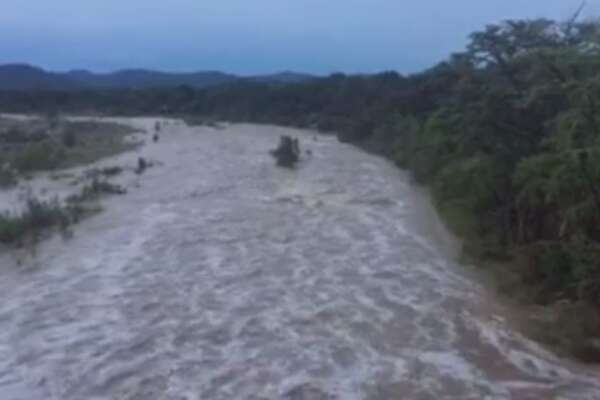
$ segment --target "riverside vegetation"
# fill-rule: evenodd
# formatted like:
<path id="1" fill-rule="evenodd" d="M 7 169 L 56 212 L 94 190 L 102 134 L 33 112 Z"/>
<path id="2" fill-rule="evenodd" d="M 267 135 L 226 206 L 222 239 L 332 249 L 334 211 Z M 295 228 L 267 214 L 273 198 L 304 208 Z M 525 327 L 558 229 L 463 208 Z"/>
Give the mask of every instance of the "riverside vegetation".
<path id="1" fill-rule="evenodd" d="M 558 22 L 545 19 L 506 21 L 471 34 L 467 49 L 423 72 L 405 77 L 393 72 L 372 75 L 348 76 L 340 74 L 287 86 L 242 82 L 201 90 L 184 87 L 155 90 L 122 90 L 98 92 L 6 92 L 0 94 L 0 110 L 18 112 L 46 111 L 51 106 L 66 112 L 81 112 L 91 109 L 110 114 L 153 114 L 188 115 L 201 119 L 260 122 L 314 128 L 327 132 L 335 132 L 341 141 L 353 143 L 388 158 L 413 174 L 415 180 L 430 187 L 438 209 L 451 228 L 464 239 L 465 254 L 494 267 L 504 289 L 527 304 L 539 304 L 555 311 L 550 319 L 539 321 L 538 337 L 588 360 L 600 360 L 600 179 L 600 22 L 581 21 L 576 14 L 570 21 Z"/>
<path id="2" fill-rule="evenodd" d="M 32 174 L 41 171 L 56 171 L 78 165 L 92 163 L 104 157 L 132 149 L 137 144 L 124 140 L 133 130 L 125 126 L 109 123 L 64 121 L 54 117 L 22 120 L 6 118 L 0 119 L 0 186 L 6 188 L 17 185 L 19 180 L 32 178 Z M 89 183 L 82 187 L 80 193 L 70 196 L 65 201 L 37 199 L 31 192 L 26 193 L 24 209 L 16 214 L 7 212 L 0 214 L 0 244 L 19 247 L 34 246 L 41 236 L 46 232 L 57 229 L 64 234 L 68 234 L 71 226 L 85 216 L 94 213 L 99 208 L 89 203 L 104 194 L 125 194 L 125 189 L 111 183 L 107 179 L 120 173 L 123 169 L 119 167 L 107 167 L 100 170 L 89 171 Z M 59 179 L 61 175 L 55 174 L 53 179 Z"/>
<path id="3" fill-rule="evenodd" d="M 50 117 L 30 120 L 18 120 L 7 118 L 0 118 L 0 164 L 1 168 L 0 183 L 4 186 L 9 186 L 16 183 L 18 179 L 39 171 L 59 170 L 79 165 L 92 163 L 104 157 L 120 153 L 134 148 L 137 144 L 123 139 L 134 131 L 131 128 L 114 123 L 83 121 L 66 121 L 50 115 Z"/>
<path id="4" fill-rule="evenodd" d="M 98 207 L 90 206 L 90 202 L 105 194 L 126 194 L 125 189 L 118 185 L 113 184 L 107 181 L 94 178 L 90 184 L 84 186 L 79 194 L 69 196 L 64 203 L 55 198 L 49 201 L 41 200 L 30 194 L 26 197 L 24 210 L 19 213 L 0 213 L 0 244 L 20 247 L 35 246 L 42 235 L 54 229 L 58 229 L 62 234 L 69 235 L 71 226 L 76 223 L 82 218 L 98 211 Z"/>

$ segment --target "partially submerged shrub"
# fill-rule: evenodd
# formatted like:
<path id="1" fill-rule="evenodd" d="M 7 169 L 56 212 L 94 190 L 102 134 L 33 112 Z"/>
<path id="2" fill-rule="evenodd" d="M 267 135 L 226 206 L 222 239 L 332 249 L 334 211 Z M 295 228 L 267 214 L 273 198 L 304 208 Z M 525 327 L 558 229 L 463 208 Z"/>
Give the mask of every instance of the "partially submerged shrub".
<path id="1" fill-rule="evenodd" d="M 46 202 L 30 196 L 26 201 L 26 211 L 24 214 L 27 224 L 34 229 L 41 229 L 50 227 L 54 225 L 63 223 L 68 217 L 57 200 Z"/>
<path id="2" fill-rule="evenodd" d="M 271 153 L 276 160 L 278 166 L 288 168 L 293 168 L 299 160 L 300 152 L 300 148 L 298 139 L 287 136 L 280 136 L 280 141 L 279 145 L 276 149 L 271 151 Z"/>
<path id="3" fill-rule="evenodd" d="M 35 238 L 44 230 L 57 226 L 66 227 L 70 224 L 70 218 L 69 211 L 65 208 L 61 207 L 57 200 L 48 202 L 37 199 L 33 197 L 28 197 L 26 201 L 26 209 L 20 214 L 16 215 L 8 213 L 0 214 L 0 242 L 7 244 L 13 244 L 21 242 L 26 235 L 31 235 Z"/>
<path id="4" fill-rule="evenodd" d="M 91 183 L 83 187 L 79 194 L 73 195 L 67 198 L 67 202 L 70 204 L 75 204 L 93 200 L 104 194 L 119 195 L 126 194 L 126 189 L 119 185 L 112 184 L 107 181 L 97 179 L 99 178 L 94 178 Z"/>
<path id="5" fill-rule="evenodd" d="M 85 177 L 91 179 L 97 180 L 103 177 L 110 178 L 118 175 L 123 172 L 123 168 L 119 166 L 109 166 L 111 167 L 97 168 L 93 168 L 89 170 L 85 171 Z"/>
<path id="6" fill-rule="evenodd" d="M 52 109 L 47 112 L 46 119 L 48 124 L 51 129 L 54 129 L 59 126 L 60 122 L 60 117 L 58 112 L 56 109 Z"/>
<path id="7" fill-rule="evenodd" d="M 123 168 L 118 166 L 113 166 L 111 167 L 106 167 L 100 170 L 101 174 L 107 177 L 110 177 L 118 175 L 122 173 L 123 172 Z"/>
<path id="8" fill-rule="evenodd" d="M 5 165 L 2 167 L 0 167 L 0 188 L 6 188 L 14 186 L 17 184 L 18 180 L 16 173 L 9 165 Z"/>
<path id="9" fill-rule="evenodd" d="M 8 244 L 16 242 L 18 238 L 20 238 L 25 230 L 22 221 L 19 217 L 15 217 L 8 214 L 2 214 L 0 217 L 0 242 L 3 243 Z"/>
<path id="10" fill-rule="evenodd" d="M 10 128 L 0 136 L 2 143 L 14 144 L 23 143 L 28 141 L 27 135 L 19 129 L 15 128 Z"/>
<path id="11" fill-rule="evenodd" d="M 142 174 L 147 169 L 148 165 L 147 161 L 143 157 L 139 157 L 138 160 L 138 164 L 137 168 L 135 172 L 138 174 Z"/>
<path id="12" fill-rule="evenodd" d="M 95 194 L 117 194 L 121 195 L 126 193 L 125 189 L 119 185 L 112 184 L 107 181 L 102 181 L 95 178 L 90 185 L 85 187 L 84 190 L 87 189 L 90 193 Z"/>
<path id="13" fill-rule="evenodd" d="M 62 137 L 62 141 L 63 145 L 69 148 L 75 147 L 77 144 L 77 137 L 75 131 L 71 129 L 68 129 L 63 132 Z"/>
<path id="14" fill-rule="evenodd" d="M 7 144 L 14 145 L 20 144 L 40 142 L 48 139 L 49 136 L 46 130 L 41 129 L 37 129 L 33 131 L 22 129 L 15 127 L 11 127 L 5 131 L 0 134 L 0 142 Z"/>
<path id="15" fill-rule="evenodd" d="M 44 170 L 51 170 L 57 168 L 63 160 L 65 156 L 64 149 L 51 143 L 37 143 L 27 145 L 23 150 L 17 153 L 12 161 L 14 168 L 21 172 L 30 172 Z"/>

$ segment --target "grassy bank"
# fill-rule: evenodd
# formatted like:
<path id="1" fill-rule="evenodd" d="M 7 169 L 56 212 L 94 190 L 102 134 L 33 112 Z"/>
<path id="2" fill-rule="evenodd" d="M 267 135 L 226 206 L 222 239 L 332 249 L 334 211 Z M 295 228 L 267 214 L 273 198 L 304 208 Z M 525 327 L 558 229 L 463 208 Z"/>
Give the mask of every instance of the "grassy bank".
<path id="1" fill-rule="evenodd" d="M 131 128 L 118 124 L 102 122 L 77 122 L 48 118 L 25 120 L 5 119 L 0 119 L 0 185 L 5 187 L 14 185 L 19 179 L 40 171 L 55 171 L 81 165 L 90 164 L 103 158 L 134 149 L 138 145 L 126 138 L 135 131 Z"/>

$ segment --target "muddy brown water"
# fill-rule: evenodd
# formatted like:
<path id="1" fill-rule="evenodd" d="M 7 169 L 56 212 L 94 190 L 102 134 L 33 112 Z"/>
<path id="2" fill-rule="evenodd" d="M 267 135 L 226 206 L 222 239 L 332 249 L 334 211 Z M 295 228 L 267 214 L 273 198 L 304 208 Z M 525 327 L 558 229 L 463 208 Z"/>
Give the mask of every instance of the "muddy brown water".
<path id="1" fill-rule="evenodd" d="M 462 399 L 600 399 L 600 371 L 555 356 L 511 329 L 507 321 L 511 312 L 495 300 L 450 257 L 438 231 L 439 224 L 403 174 L 387 162 L 325 136 L 315 141 L 311 132 L 266 126 L 228 125 L 224 129 L 190 128 L 179 122 L 164 124 L 158 144 L 149 142 L 137 152 L 102 161 L 106 165 L 134 165 L 139 155 L 161 163 L 140 176 L 128 172 L 116 180 L 129 188 L 129 194 L 102 199 L 105 211 L 77 226 L 73 239 L 54 237 L 40 244 L 34 256 L 5 252 L 0 257 L 0 400 L 95 399 Z M 313 155 L 306 155 L 296 172 L 276 168 L 267 151 L 276 145 L 280 134 L 294 134 Z M 30 183 L 36 193 L 67 193 L 73 190 L 64 182 L 39 177 Z M 2 208 L 18 208 L 18 190 L 0 194 Z M 133 119 L 124 122 L 153 131 L 155 119 Z"/>

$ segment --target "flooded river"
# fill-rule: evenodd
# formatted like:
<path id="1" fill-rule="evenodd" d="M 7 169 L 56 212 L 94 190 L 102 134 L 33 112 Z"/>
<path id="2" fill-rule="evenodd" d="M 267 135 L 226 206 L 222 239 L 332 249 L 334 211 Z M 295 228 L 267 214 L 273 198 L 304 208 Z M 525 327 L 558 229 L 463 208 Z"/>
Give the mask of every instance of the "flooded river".
<path id="1" fill-rule="evenodd" d="M 134 165 L 139 154 L 160 164 L 139 177 L 129 172 L 118 179 L 130 193 L 101 200 L 106 211 L 77 225 L 73 239 L 50 238 L 18 268 L 13 253 L 0 255 L 0 400 L 160 399 L 178 400 L 287 399 L 297 400 L 422 399 L 600 399 L 600 371 L 558 358 L 509 329 L 506 310 L 453 260 L 421 198 L 402 173 L 383 160 L 327 137 L 314 138 L 314 133 L 267 126 L 229 125 L 225 129 L 193 128 L 172 121 L 162 129 L 161 140 L 103 163 Z M 276 168 L 268 152 L 285 132 L 299 137 L 304 148 L 311 149 L 295 172 Z M 128 122 L 152 130 L 154 119 L 136 119 Z M 39 190 L 45 185 L 58 187 L 67 183 L 41 180 L 32 184 Z M 16 197 L 4 192 L 3 205 L 9 208 Z"/>

